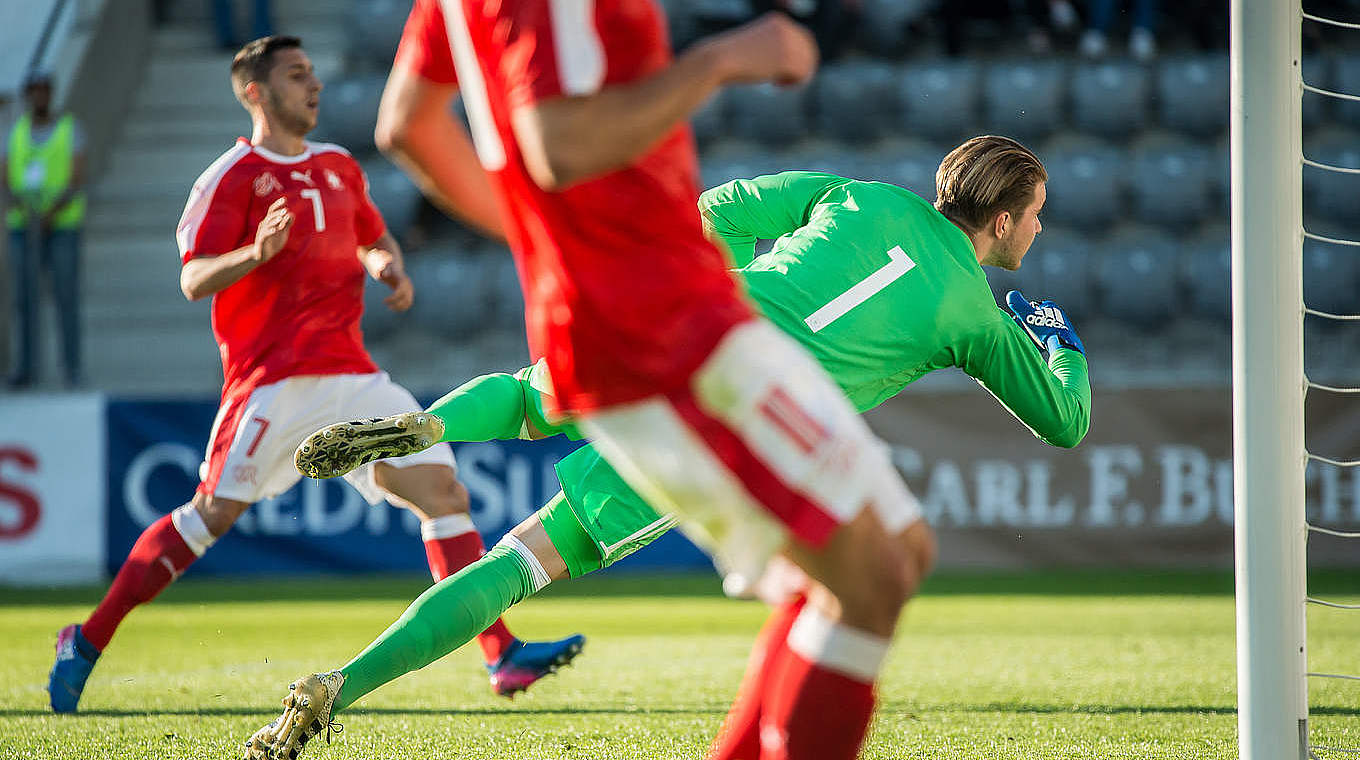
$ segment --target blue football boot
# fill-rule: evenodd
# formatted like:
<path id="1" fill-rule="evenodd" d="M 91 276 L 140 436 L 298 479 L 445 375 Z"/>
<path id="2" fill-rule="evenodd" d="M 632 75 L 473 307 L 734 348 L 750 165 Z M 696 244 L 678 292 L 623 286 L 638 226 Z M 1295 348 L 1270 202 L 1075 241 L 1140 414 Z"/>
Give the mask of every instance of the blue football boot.
<path id="1" fill-rule="evenodd" d="M 487 666 L 493 691 L 498 695 L 512 698 L 518 692 L 523 691 L 538 680 L 571 663 L 583 650 L 585 639 L 584 635 L 576 634 L 560 640 L 547 642 L 526 642 L 516 639 L 506 650 L 496 663 Z"/>
<path id="2" fill-rule="evenodd" d="M 80 624 L 71 624 L 62 629 L 57 636 L 55 662 L 50 672 L 48 689 L 52 710 L 57 713 L 74 713 L 86 682 L 100 653 L 82 634 Z"/>

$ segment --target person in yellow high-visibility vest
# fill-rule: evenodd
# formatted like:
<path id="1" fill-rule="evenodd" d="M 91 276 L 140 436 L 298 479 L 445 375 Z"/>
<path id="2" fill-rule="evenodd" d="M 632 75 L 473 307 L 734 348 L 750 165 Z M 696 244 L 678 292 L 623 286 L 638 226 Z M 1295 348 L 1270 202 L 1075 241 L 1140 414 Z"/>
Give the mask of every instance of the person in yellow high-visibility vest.
<path id="1" fill-rule="evenodd" d="M 53 86 L 49 75 L 35 72 L 25 81 L 24 94 L 28 107 L 14 125 L 3 145 L 4 186 L 6 191 L 10 265 L 18 330 L 17 354 L 9 382 L 12 387 L 25 387 L 34 381 L 39 296 L 44 273 L 51 288 L 57 308 L 66 384 L 73 387 L 81 383 L 79 288 L 80 284 L 79 245 L 86 204 L 82 189 L 85 172 L 85 139 L 79 124 L 70 113 L 55 113 L 52 107 Z"/>

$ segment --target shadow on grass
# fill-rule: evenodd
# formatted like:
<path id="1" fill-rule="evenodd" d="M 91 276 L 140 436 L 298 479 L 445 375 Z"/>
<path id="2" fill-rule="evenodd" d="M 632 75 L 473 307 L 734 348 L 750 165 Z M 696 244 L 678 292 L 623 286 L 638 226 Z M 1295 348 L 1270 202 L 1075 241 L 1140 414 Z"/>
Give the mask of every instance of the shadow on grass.
<path id="1" fill-rule="evenodd" d="M 1236 715 L 1236 707 L 1219 705 L 1076 705 L 1005 703 L 931 705 L 919 708 L 901 707 L 879 707 L 878 715 L 910 718 L 933 713 L 995 713 L 1057 715 L 1166 715 L 1187 714 Z M 728 707 L 651 707 L 643 709 L 624 707 L 507 708 L 359 708 L 346 711 L 341 715 L 410 716 L 502 716 L 525 715 L 724 715 Z M 207 716 L 249 716 L 272 717 L 278 714 L 278 709 L 225 706 L 156 710 L 126 710 L 108 709 L 82 710 L 74 719 L 81 717 Z M 1360 707 L 1316 706 L 1309 709 L 1312 716 L 1360 716 Z M 49 710 L 15 709 L 0 709 L 0 717 L 42 717 L 53 715 Z"/>
<path id="2" fill-rule="evenodd" d="M 1233 592 L 1233 575 L 1227 570 L 1175 570 L 1085 569 L 1081 570 L 985 571 L 944 571 L 927 580 L 922 596 L 979 595 L 1115 596 L 1230 596 Z M 174 585 L 156 600 L 156 604 L 183 604 L 275 602 L 410 601 L 430 586 L 429 578 L 408 575 L 310 576 L 303 578 L 190 578 Z M 553 584 L 537 595 L 536 599 L 591 597 L 721 597 L 721 583 L 714 573 L 681 573 L 655 574 L 607 572 L 582 579 Z M 46 588 L 0 587 L 0 606 L 59 605 L 94 606 L 101 598 L 106 587 Z M 1360 595 L 1360 573 L 1341 570 L 1319 570 L 1308 573 L 1309 593 L 1324 595 Z"/>

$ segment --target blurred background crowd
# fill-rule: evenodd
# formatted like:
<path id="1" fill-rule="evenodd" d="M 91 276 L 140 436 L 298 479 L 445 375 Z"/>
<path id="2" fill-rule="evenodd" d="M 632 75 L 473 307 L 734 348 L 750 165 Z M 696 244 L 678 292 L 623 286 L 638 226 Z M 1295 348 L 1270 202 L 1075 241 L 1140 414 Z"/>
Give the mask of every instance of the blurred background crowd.
<path id="1" fill-rule="evenodd" d="M 708 103 L 693 119 L 705 185 L 786 169 L 817 169 L 900 184 L 932 200 L 934 168 L 945 152 L 960 140 L 979 133 L 1009 134 L 1036 149 L 1050 172 L 1044 231 L 1020 272 L 988 272 L 998 293 L 1014 287 L 1061 302 L 1087 340 L 1096 387 L 1225 386 L 1229 371 L 1228 12 L 1226 0 L 664 0 L 676 47 L 776 7 L 802 19 L 816 32 L 825 65 L 811 84 L 791 90 L 762 86 L 730 89 Z M 79 116 L 89 134 L 88 212 L 81 238 L 79 318 L 84 374 L 67 380 L 95 389 L 134 395 L 211 394 L 220 382 L 220 367 L 210 335 L 206 304 L 186 304 L 178 291 L 174 225 L 195 175 L 249 128 L 226 83 L 230 55 L 242 38 L 270 30 L 301 36 L 326 85 L 316 139 L 338 142 L 358 156 L 370 175 L 373 196 L 404 246 L 418 293 L 414 310 L 398 316 L 381 307 L 381 288 L 373 290 L 364 326 L 376 359 L 410 388 L 433 390 L 482 371 L 517 367 L 526 361 L 517 280 L 505 249 L 440 215 L 373 146 L 377 104 L 410 0 L 35 0 L 21 19 L 0 28 L 0 41 L 19 51 L 0 73 L 0 93 L 10 92 L 11 120 L 24 112 L 22 84 L 35 68 L 50 73 L 58 108 Z M 1360 168 L 1360 104 L 1308 94 L 1304 97 L 1304 154 L 1331 164 Z M 1360 259 L 1353 248 L 1309 240 L 1305 254 L 1305 298 L 1312 307 L 1333 312 L 1355 311 Z M 1305 22 L 1303 76 L 1325 89 L 1360 93 L 1360 34 Z M 1360 238 L 1360 177 L 1306 170 L 1306 226 L 1337 238 Z M 1312 318 L 1307 322 L 1308 372 L 1318 380 L 1354 373 L 1360 331 Z M 56 319 L 52 322 L 28 387 L 59 387 Z M 20 331 L 12 292 L 39 288 L 41 279 L 10 264 L 2 343 Z M 1307 11 L 1355 22 L 1360 2 L 1305 2 Z M 930 383 L 960 383 L 962 376 L 945 376 Z"/>

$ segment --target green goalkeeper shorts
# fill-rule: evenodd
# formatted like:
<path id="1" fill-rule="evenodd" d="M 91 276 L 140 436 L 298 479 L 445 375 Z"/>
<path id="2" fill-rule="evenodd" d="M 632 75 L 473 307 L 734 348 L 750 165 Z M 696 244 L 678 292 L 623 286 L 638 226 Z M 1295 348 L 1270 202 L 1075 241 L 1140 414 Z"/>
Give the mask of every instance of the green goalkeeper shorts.
<path id="1" fill-rule="evenodd" d="M 640 497 L 591 446 L 585 446 L 562 459 L 556 468 L 563 491 L 539 511 L 540 519 L 550 539 L 564 559 L 573 578 L 612 564 L 652 542 L 677 524 L 673 516 L 659 514 Z M 582 530 L 588 540 L 587 546 L 580 536 Z"/>

